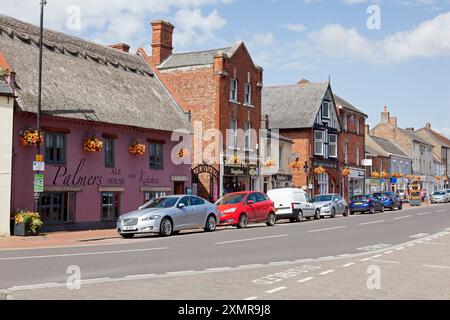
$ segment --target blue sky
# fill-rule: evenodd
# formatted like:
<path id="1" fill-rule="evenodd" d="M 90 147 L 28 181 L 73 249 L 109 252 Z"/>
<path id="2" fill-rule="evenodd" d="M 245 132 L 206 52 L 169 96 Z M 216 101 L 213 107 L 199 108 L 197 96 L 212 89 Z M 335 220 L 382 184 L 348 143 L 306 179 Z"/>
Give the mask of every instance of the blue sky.
<path id="1" fill-rule="evenodd" d="M 238 40 L 244 40 L 256 63 L 265 68 L 265 85 L 294 83 L 303 78 L 313 81 L 326 81 L 331 76 L 333 90 L 369 115 L 368 122 L 372 125 L 377 124 L 383 105 L 388 105 L 391 112 L 399 117 L 399 124 L 404 127 L 421 127 L 427 122 L 431 122 L 434 128 L 450 136 L 450 0 L 228 0 L 98 0 L 94 2 L 87 0 L 48 0 L 45 26 L 105 44 L 123 42 L 130 44 L 132 48 L 143 47 L 150 52 L 151 33 L 149 23 L 156 19 L 166 19 L 176 25 L 174 44 L 176 52 L 217 48 L 229 45 Z M 39 11 L 38 0 L 3 0 L 0 12 L 34 23 L 38 22 Z M 379 29 L 368 28 L 367 22 L 373 15 L 379 9 Z"/>

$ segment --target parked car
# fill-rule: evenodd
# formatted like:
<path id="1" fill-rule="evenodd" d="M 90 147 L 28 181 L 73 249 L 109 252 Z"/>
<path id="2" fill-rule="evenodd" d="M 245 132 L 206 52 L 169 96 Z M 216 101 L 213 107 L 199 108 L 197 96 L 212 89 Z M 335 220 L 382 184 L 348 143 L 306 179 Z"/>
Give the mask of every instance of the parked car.
<path id="1" fill-rule="evenodd" d="M 449 200 L 450 203 L 450 189 L 446 189 L 445 192 L 446 190 Z"/>
<path id="2" fill-rule="evenodd" d="M 319 195 L 312 198 L 313 202 L 316 207 L 320 209 L 320 216 L 329 216 L 333 218 L 338 214 L 343 214 L 344 216 L 348 216 L 348 210 L 349 210 L 347 202 L 338 194 L 327 194 L 323 195 Z"/>
<path id="3" fill-rule="evenodd" d="M 449 194 L 444 190 L 440 191 L 434 191 L 430 198 L 432 204 L 437 203 L 448 203 L 449 201 Z"/>
<path id="4" fill-rule="evenodd" d="M 396 207 L 398 210 L 402 210 L 402 202 L 398 196 L 393 192 L 392 191 L 388 191 L 386 192 L 382 192 L 374 193 L 374 196 L 378 198 L 382 201 L 385 208 L 389 208 L 392 212 Z"/>
<path id="5" fill-rule="evenodd" d="M 216 204 L 221 215 L 219 225 L 227 225 L 236 226 L 239 228 L 246 228 L 249 223 L 267 222 L 265 223 L 269 226 L 274 226 L 276 223 L 276 218 L 274 204 L 267 195 L 259 192 L 246 191 L 244 192 L 239 192 L 227 194 L 216 202 Z"/>
<path id="6" fill-rule="evenodd" d="M 408 194 L 407 190 L 403 189 L 399 189 L 398 192 L 398 197 L 399 197 L 401 202 L 404 203 L 408 202 Z"/>
<path id="7" fill-rule="evenodd" d="M 369 213 L 374 214 L 378 211 L 380 212 L 384 212 L 384 207 L 382 201 L 378 198 L 373 195 L 357 195 L 351 197 L 350 210 L 350 214 L 352 215 L 357 212 L 364 213 L 368 212 Z"/>
<path id="8" fill-rule="evenodd" d="M 215 231 L 220 216 L 215 205 L 201 198 L 194 196 L 183 195 L 181 196 L 170 196 L 158 198 L 148 202 L 135 211 L 130 212 L 119 217 L 117 224 L 117 232 L 124 238 L 131 238 L 136 234 L 157 233 L 163 236 L 169 236 L 182 230 L 189 229 L 204 228 L 205 231 L 210 232 Z"/>
<path id="9" fill-rule="evenodd" d="M 308 194 L 303 189 L 289 188 L 282 188 L 268 191 L 268 196 L 274 203 L 276 211 L 276 220 L 288 219 L 292 222 L 301 222 L 305 218 L 309 219 L 313 216 L 316 220 L 320 218 L 320 209 L 317 208 Z"/>

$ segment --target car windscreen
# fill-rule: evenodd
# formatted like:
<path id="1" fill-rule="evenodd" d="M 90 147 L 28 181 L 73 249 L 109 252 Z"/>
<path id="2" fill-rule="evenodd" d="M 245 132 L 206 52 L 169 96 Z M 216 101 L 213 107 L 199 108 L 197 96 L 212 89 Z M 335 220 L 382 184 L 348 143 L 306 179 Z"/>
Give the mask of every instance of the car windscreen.
<path id="1" fill-rule="evenodd" d="M 331 195 L 323 195 L 319 196 L 316 196 L 313 198 L 313 202 L 328 202 L 332 200 L 333 196 Z"/>
<path id="2" fill-rule="evenodd" d="M 150 201 L 140 208 L 142 209 L 157 208 L 161 208 L 161 209 L 174 207 L 177 202 L 179 198 L 177 197 L 169 197 L 165 198 L 158 198 Z"/>
<path id="3" fill-rule="evenodd" d="M 354 202 L 357 201 L 355 202 L 360 201 L 366 201 L 369 197 L 365 195 L 361 195 L 357 196 L 354 196 L 350 199 Z"/>
<path id="4" fill-rule="evenodd" d="M 434 195 L 446 195 L 446 193 L 442 191 L 437 191 L 432 194 Z"/>
<path id="5" fill-rule="evenodd" d="M 374 196 L 378 198 L 385 198 L 391 196 L 389 193 L 374 193 Z"/>
<path id="6" fill-rule="evenodd" d="M 220 199 L 214 204 L 218 205 L 228 205 L 239 204 L 243 202 L 245 198 L 246 194 L 228 194 L 230 195 L 226 195 Z"/>

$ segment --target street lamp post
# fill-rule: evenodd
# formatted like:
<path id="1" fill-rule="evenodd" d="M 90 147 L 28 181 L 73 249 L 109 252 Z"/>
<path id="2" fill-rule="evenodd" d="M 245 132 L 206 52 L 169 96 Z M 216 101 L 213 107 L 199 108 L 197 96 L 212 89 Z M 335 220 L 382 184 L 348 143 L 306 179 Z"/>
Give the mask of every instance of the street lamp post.
<path id="1" fill-rule="evenodd" d="M 43 28 L 44 12 L 44 8 L 47 3 L 47 0 L 41 0 L 40 5 L 40 30 L 39 53 L 39 59 L 38 82 L 38 95 L 37 118 L 37 132 L 38 136 L 37 143 L 37 154 L 35 160 L 39 162 L 43 162 L 43 158 L 41 154 L 41 121 L 42 99 L 42 75 L 43 53 Z M 34 202 L 35 212 L 38 212 L 39 208 L 39 193 L 35 191 L 34 196 Z M 39 174 L 39 171 L 36 172 Z"/>
<path id="2" fill-rule="evenodd" d="M 308 194 L 310 194 L 311 195 L 309 191 L 310 190 L 309 185 L 309 168 L 308 163 L 306 160 L 304 166 L 304 171 L 306 175 L 307 190 Z"/>

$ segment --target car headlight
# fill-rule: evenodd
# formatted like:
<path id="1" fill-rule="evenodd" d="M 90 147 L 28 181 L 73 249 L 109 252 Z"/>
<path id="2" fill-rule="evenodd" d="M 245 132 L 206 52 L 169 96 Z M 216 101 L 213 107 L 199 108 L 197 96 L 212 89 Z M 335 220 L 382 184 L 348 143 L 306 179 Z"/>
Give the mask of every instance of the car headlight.
<path id="1" fill-rule="evenodd" d="M 225 213 L 233 213 L 237 210 L 236 206 L 235 208 L 228 209 L 222 212 Z"/>
<path id="2" fill-rule="evenodd" d="M 162 216 L 156 215 L 151 215 L 153 216 L 148 216 L 141 219 L 141 221 L 147 221 L 156 220 L 160 218 Z"/>

